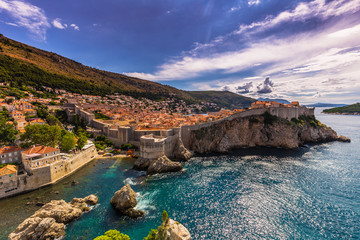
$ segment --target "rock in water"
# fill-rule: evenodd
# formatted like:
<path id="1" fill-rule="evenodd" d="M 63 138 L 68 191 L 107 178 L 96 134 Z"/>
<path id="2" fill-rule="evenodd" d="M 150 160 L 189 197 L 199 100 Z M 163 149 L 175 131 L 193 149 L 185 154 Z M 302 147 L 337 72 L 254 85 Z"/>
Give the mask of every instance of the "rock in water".
<path id="1" fill-rule="evenodd" d="M 164 155 L 151 163 L 147 170 L 147 174 L 152 174 L 170 172 L 175 172 L 180 171 L 182 170 L 182 166 L 180 163 L 176 162 L 174 162 L 169 159 Z"/>
<path id="2" fill-rule="evenodd" d="M 127 184 L 115 193 L 113 197 L 111 198 L 110 202 L 114 207 L 125 215 L 129 216 L 130 217 L 136 218 L 140 217 L 144 215 L 144 211 L 134 209 L 134 208 L 137 204 L 136 196 L 136 192 L 131 188 L 129 184 Z"/>
<path id="3" fill-rule="evenodd" d="M 98 197 L 96 195 L 92 194 L 84 198 L 84 201 L 89 205 L 96 205 L 98 202 Z"/>
<path id="4" fill-rule="evenodd" d="M 80 217 L 83 212 L 90 210 L 87 204 L 92 205 L 96 204 L 98 199 L 95 195 L 90 195 L 85 198 L 75 198 L 69 203 L 67 203 L 63 200 L 53 200 L 43 206 L 31 216 L 23 221 L 9 236 L 8 240 L 48 240 L 59 239 L 65 235 L 65 224 L 70 222 Z"/>
<path id="5" fill-rule="evenodd" d="M 350 138 L 340 135 L 338 138 L 338 141 L 343 142 L 351 142 Z"/>

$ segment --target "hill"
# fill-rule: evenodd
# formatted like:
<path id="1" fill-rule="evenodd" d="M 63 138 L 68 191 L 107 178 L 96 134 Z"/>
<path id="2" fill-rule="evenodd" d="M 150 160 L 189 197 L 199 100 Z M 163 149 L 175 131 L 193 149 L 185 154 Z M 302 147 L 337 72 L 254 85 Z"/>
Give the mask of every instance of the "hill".
<path id="1" fill-rule="evenodd" d="M 345 104 L 340 104 L 324 103 L 317 103 L 313 104 L 305 105 L 308 107 L 342 107 L 347 105 Z"/>
<path id="2" fill-rule="evenodd" d="M 187 91 L 188 94 L 192 97 L 200 101 L 207 102 L 214 102 L 223 107 L 225 107 L 231 109 L 242 108 L 246 108 L 250 106 L 252 102 L 256 101 L 257 100 L 247 97 L 245 97 L 235 93 L 227 91 Z"/>
<path id="3" fill-rule="evenodd" d="M 154 82 L 136 78 L 116 73 L 109 72 L 86 66 L 75 61 L 52 52 L 48 52 L 10 39 L 0 34 L 0 80 L 11 82 L 14 86 L 28 85 L 40 89 L 44 86 L 56 89 L 63 89 L 75 93 L 97 95 L 103 96 L 109 94 L 118 93 L 135 97 L 143 97 L 155 100 L 161 100 L 167 97 L 173 96 L 191 103 L 206 101 L 217 103 L 221 107 L 234 106 L 238 103 L 242 103 L 241 98 L 246 102 L 240 106 L 246 106 L 250 99 L 236 94 L 231 94 L 223 92 L 212 92 L 213 99 L 207 92 L 186 92 L 173 87 Z"/>
<path id="4" fill-rule="evenodd" d="M 341 107 L 339 107 L 323 110 L 324 113 L 337 114 L 341 114 L 356 115 L 360 115 L 360 103 L 356 103 L 356 104 L 349 105 Z"/>
<path id="5" fill-rule="evenodd" d="M 54 53 L 41 50 L 19 42 L 9 39 L 0 34 L 0 78 L 4 80 L 31 85 L 35 87 L 42 85 L 55 88 L 61 88 L 73 92 L 102 95 L 117 92 L 123 94 L 153 98 L 165 97 L 176 94 L 179 98 L 193 100 L 182 91 L 175 88 L 157 83 L 110 72 L 100 70 L 90 67 L 85 66 L 82 64 Z"/>
<path id="6" fill-rule="evenodd" d="M 275 99 L 263 98 L 259 98 L 258 101 L 274 101 L 280 103 L 286 104 L 290 104 L 291 103 L 287 100 L 283 99 Z"/>

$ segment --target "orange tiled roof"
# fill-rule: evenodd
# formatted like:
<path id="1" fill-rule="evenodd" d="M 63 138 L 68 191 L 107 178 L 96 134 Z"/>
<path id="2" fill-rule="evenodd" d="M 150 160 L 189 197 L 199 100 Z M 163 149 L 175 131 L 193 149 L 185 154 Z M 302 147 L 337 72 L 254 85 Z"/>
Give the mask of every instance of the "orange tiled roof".
<path id="1" fill-rule="evenodd" d="M 14 146 L 7 146 L 0 148 L 0 154 L 13 152 L 17 151 L 22 150 L 20 147 Z"/>
<path id="2" fill-rule="evenodd" d="M 31 123 L 43 123 L 46 122 L 41 119 L 35 119 L 30 122 Z"/>
<path id="3" fill-rule="evenodd" d="M 35 154 L 33 153 L 43 154 L 51 152 L 57 151 L 60 149 L 44 146 L 37 146 L 30 148 L 23 152 L 25 154 Z"/>
<path id="4" fill-rule="evenodd" d="M 16 173 L 17 171 L 17 166 L 13 165 L 6 165 L 6 166 L 0 169 L 0 176 L 2 176 Z"/>

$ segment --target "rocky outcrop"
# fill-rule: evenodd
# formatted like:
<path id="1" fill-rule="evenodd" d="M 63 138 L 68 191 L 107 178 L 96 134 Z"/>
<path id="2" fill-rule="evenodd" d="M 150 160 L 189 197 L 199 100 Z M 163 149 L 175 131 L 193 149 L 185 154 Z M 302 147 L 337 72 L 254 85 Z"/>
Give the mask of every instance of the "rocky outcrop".
<path id="1" fill-rule="evenodd" d="M 151 162 L 147 170 L 147 174 L 152 174 L 170 172 L 175 172 L 180 171 L 182 170 L 182 166 L 180 163 L 176 162 L 174 162 L 169 159 L 164 155 L 163 155 L 156 160 Z"/>
<path id="2" fill-rule="evenodd" d="M 142 158 L 138 159 L 134 164 L 133 168 L 137 170 L 147 171 L 148 176 L 149 175 L 159 173 L 174 172 L 181 171 L 182 167 L 181 163 L 172 161 L 164 155 L 162 155 L 162 156 L 155 160 L 146 159 Z M 191 153 L 190 152 L 186 153 L 184 151 L 184 154 L 190 158 L 191 157 Z"/>
<path id="3" fill-rule="evenodd" d="M 168 219 L 164 226 L 163 230 L 158 233 L 158 239 L 175 240 L 191 240 L 191 236 L 190 233 L 182 224 L 171 219 Z"/>
<path id="4" fill-rule="evenodd" d="M 307 122 L 301 122 L 297 123 L 273 116 L 263 115 L 259 116 L 254 116 L 222 121 L 206 127 L 201 128 L 190 133 L 190 149 L 198 153 L 217 152 L 227 152 L 233 149 L 247 147 L 265 146 L 287 148 L 296 148 L 306 143 L 315 143 L 342 140 L 344 141 L 347 138 L 339 137 L 336 132 L 329 127 L 322 124 L 316 120 L 312 119 Z"/>
<path id="5" fill-rule="evenodd" d="M 59 239 L 65 235 L 65 224 L 66 224 L 80 217 L 84 211 L 90 211 L 89 205 L 95 205 L 99 199 L 94 195 L 90 195 L 85 198 L 75 198 L 70 202 L 68 203 L 63 200 L 53 200 L 43 206 L 31 216 L 22 222 L 9 236 L 9 240 L 46 240 Z"/>
<path id="6" fill-rule="evenodd" d="M 186 161 L 190 159 L 192 157 L 192 153 L 186 148 L 180 138 L 178 140 L 174 150 L 174 154 L 175 158 L 182 161 Z"/>
<path id="7" fill-rule="evenodd" d="M 152 160 L 144 158 L 138 158 L 135 162 L 133 168 L 140 171 L 146 171 L 150 165 L 154 160 Z"/>
<path id="8" fill-rule="evenodd" d="M 134 209 L 134 208 L 137 204 L 136 196 L 136 192 L 131 188 L 129 184 L 127 184 L 115 193 L 113 197 L 111 198 L 110 202 L 113 206 L 113 207 L 121 212 L 125 215 L 126 215 L 130 217 L 136 218 L 140 217 L 144 215 L 144 211 Z"/>

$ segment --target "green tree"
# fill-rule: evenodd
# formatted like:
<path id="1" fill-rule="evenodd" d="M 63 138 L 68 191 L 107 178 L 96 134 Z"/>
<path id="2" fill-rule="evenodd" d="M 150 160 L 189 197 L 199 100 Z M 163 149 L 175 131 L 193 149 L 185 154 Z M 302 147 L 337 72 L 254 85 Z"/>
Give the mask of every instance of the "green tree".
<path id="1" fill-rule="evenodd" d="M 104 233 L 106 234 L 97 237 L 93 240 L 130 240 L 130 237 L 128 235 L 120 233 L 119 231 L 115 230 L 110 230 L 106 232 Z"/>
<path id="2" fill-rule="evenodd" d="M 78 135 L 77 148 L 81 150 L 86 144 L 87 143 L 88 137 L 85 135 L 87 134 L 81 133 L 79 134 Z"/>
<path id="3" fill-rule="evenodd" d="M 50 125 L 57 125 L 61 127 L 62 127 L 62 123 L 60 122 L 58 118 L 57 118 L 53 115 L 52 114 L 48 114 L 46 118 L 47 123 Z"/>
<path id="4" fill-rule="evenodd" d="M 60 144 L 60 149 L 65 152 L 67 152 L 74 148 L 75 148 L 75 137 L 72 133 L 68 132 L 61 137 Z"/>
<path id="5" fill-rule="evenodd" d="M 18 133 L 18 132 L 13 124 L 9 124 L 4 116 L 0 115 L 0 144 L 3 145 L 8 145 L 14 143 L 15 140 Z"/>
<path id="6" fill-rule="evenodd" d="M 158 240 L 157 235 L 158 231 L 155 229 L 151 229 L 151 230 L 148 235 L 148 236 L 143 239 L 145 240 Z"/>
<path id="7" fill-rule="evenodd" d="M 36 145 L 38 144 L 46 146 L 55 147 L 59 144 L 59 141 L 61 137 L 61 129 L 58 125 L 53 126 L 47 125 L 49 124 L 41 125 L 36 124 L 34 125 L 29 125 L 25 127 L 25 132 L 20 138 L 23 142 L 22 146 L 27 146 Z"/>
<path id="8" fill-rule="evenodd" d="M 46 106 L 39 106 L 36 111 L 37 111 L 37 115 L 39 118 L 46 119 L 49 114 L 49 113 Z"/>
<path id="9" fill-rule="evenodd" d="M 166 210 L 164 210 L 162 214 L 162 221 L 164 222 L 168 220 L 168 214 Z"/>

